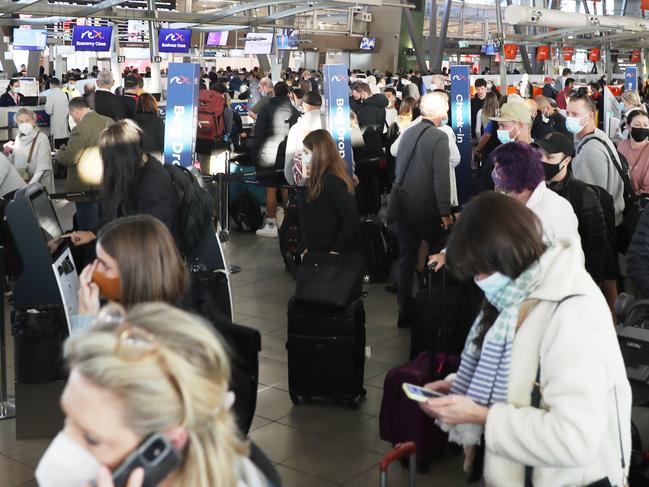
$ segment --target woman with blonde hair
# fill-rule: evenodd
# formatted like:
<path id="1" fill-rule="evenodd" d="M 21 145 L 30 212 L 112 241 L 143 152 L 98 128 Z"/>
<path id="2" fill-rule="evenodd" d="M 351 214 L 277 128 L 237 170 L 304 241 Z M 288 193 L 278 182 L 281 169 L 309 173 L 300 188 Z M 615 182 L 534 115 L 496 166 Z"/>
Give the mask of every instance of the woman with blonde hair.
<path id="1" fill-rule="evenodd" d="M 349 174 L 347 165 L 340 155 L 334 140 L 327 130 L 320 129 L 313 131 L 307 135 L 303 142 L 309 169 L 308 194 L 305 223 L 305 248 L 309 251 L 339 253 L 352 253 L 356 247 L 356 239 L 360 218 L 354 193 L 354 184 Z"/>
<path id="2" fill-rule="evenodd" d="M 46 451 L 36 470 L 36 478 L 41 487 L 57 486 L 82 487 L 96 480 L 99 487 L 113 487 L 112 476 L 138 448 L 154 440 L 158 449 L 148 453 L 166 458 L 155 477 L 141 468 L 127 469 L 128 486 L 154 485 L 168 487 L 266 487 L 272 485 L 249 458 L 250 446 L 240 438 L 231 412 L 232 396 L 228 391 L 230 367 L 226 353 L 220 341 L 209 325 L 194 316 L 162 303 L 150 303 L 133 307 L 129 312 L 114 304 L 103 309 L 93 328 L 68 340 L 65 345 L 65 357 L 71 373 L 60 402 L 67 418 L 65 426 Z"/>

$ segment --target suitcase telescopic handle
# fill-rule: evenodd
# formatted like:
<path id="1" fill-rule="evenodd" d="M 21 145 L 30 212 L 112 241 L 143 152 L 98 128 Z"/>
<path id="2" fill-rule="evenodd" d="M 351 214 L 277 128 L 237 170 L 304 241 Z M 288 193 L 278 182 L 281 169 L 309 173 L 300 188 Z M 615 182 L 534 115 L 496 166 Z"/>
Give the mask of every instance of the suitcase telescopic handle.
<path id="1" fill-rule="evenodd" d="M 396 445 L 394 448 L 384 455 L 379 464 L 380 470 L 380 487 L 388 487 L 388 478 L 387 474 L 389 466 L 394 461 L 409 455 L 410 487 L 414 487 L 416 478 L 416 446 L 414 442 L 404 442 Z"/>

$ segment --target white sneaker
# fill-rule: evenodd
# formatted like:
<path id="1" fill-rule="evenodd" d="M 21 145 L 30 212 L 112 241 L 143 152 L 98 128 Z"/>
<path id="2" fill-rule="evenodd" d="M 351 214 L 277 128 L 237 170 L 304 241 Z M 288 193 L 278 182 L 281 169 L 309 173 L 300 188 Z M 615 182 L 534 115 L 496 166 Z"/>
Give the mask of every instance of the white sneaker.
<path id="1" fill-rule="evenodd" d="M 256 235 L 260 237 L 278 238 L 278 233 L 277 226 L 273 223 L 266 223 L 266 225 L 262 228 L 256 231 Z"/>
<path id="2" fill-rule="evenodd" d="M 276 211 L 276 217 L 275 215 L 276 224 L 277 228 L 281 228 L 284 218 L 285 215 L 283 207 L 278 207 Z"/>

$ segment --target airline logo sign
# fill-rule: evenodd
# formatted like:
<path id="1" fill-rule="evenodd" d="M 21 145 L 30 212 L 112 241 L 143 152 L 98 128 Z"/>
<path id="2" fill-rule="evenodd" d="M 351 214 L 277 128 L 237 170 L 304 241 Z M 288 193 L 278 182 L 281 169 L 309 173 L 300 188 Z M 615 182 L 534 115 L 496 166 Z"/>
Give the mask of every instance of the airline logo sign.
<path id="1" fill-rule="evenodd" d="M 109 51 L 111 42 L 112 30 L 112 26 L 83 26 L 77 25 L 74 27 L 72 43 L 76 51 Z"/>
<path id="2" fill-rule="evenodd" d="M 351 135 L 348 78 L 347 73 L 348 69 L 346 64 L 324 64 L 324 73 L 325 104 L 328 128 L 335 142 L 341 156 L 347 163 L 350 173 L 352 173 L 352 158 Z"/>
<path id="3" fill-rule="evenodd" d="M 472 182 L 471 175 L 471 134 L 470 87 L 469 66 L 451 66 L 451 111 L 452 127 L 456 137 L 456 141 L 461 155 L 461 162 L 456 168 L 456 177 L 458 192 L 458 197 L 460 205 L 466 203 L 470 199 Z"/>
<path id="4" fill-rule="evenodd" d="M 162 28 L 159 32 L 159 52 L 181 53 L 185 53 L 189 52 L 191 35 L 191 30 L 187 29 L 168 29 Z"/>
<path id="5" fill-rule="evenodd" d="M 193 166 L 194 158 L 198 111 L 198 99 L 200 68 L 198 64 L 180 63 L 170 63 L 168 72 L 167 103 L 165 117 L 165 142 L 164 163 L 175 164 L 189 167 Z"/>

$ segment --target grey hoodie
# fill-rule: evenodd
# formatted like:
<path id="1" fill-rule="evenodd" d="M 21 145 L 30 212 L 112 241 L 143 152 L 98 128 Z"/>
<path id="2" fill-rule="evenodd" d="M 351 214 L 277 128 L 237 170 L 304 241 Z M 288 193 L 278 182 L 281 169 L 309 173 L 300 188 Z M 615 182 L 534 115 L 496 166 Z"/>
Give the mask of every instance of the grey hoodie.
<path id="1" fill-rule="evenodd" d="M 595 140 L 588 141 L 595 137 L 605 141 L 617 158 L 617 150 L 611 141 L 602 130 L 596 128 L 594 132 L 581 138 L 575 136 L 575 144 L 576 154 L 572 163 L 573 174 L 578 179 L 590 184 L 602 187 L 613 197 L 614 201 L 616 226 L 622 224 L 622 215 L 625 205 L 623 197 L 624 189 L 623 183 L 608 152 L 602 143 Z"/>

